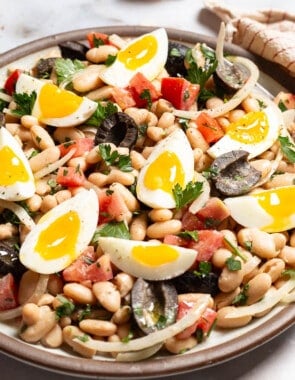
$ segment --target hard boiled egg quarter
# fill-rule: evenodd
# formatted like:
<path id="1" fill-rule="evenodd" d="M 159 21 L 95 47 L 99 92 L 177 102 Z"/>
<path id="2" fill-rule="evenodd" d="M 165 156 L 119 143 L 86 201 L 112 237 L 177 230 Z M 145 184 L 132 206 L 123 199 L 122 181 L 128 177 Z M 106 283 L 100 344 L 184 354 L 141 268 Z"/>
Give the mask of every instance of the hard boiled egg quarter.
<path id="1" fill-rule="evenodd" d="M 34 91 L 36 92 L 37 96 L 32 112 L 33 116 L 37 117 L 39 121 L 52 126 L 61 127 L 75 126 L 84 122 L 93 114 L 97 107 L 97 103 L 85 97 L 81 97 L 70 91 L 61 88 L 48 81 L 44 81 L 22 73 L 19 78 L 16 84 L 16 93 L 23 93 L 30 94 Z"/>
<path id="2" fill-rule="evenodd" d="M 194 179 L 194 161 L 193 152 L 189 142 L 185 134 L 181 129 L 177 129 L 156 145 L 147 160 L 144 166 L 139 172 L 136 189 L 137 196 L 139 200 L 148 206 L 154 208 L 175 208 L 176 205 L 172 190 L 177 183 L 184 189 L 188 183 Z"/>
<path id="3" fill-rule="evenodd" d="M 249 195 L 227 198 L 223 201 L 229 209 L 232 217 L 236 222 L 245 227 L 256 227 L 262 230 L 270 233 L 284 231 L 295 227 L 295 205 L 294 201 L 295 197 L 295 186 L 288 186 L 256 192 Z"/>
<path id="4" fill-rule="evenodd" d="M 87 246 L 91 240 L 95 231 L 98 220 L 98 198 L 94 190 L 84 190 L 73 197 L 65 201 L 49 211 L 44 215 L 26 237 L 21 247 L 19 256 L 22 264 L 33 271 L 42 274 L 49 274 L 61 271 L 73 262 L 83 251 Z"/>
<path id="5" fill-rule="evenodd" d="M 129 240 L 111 237 L 100 237 L 98 243 L 104 253 L 109 255 L 111 260 L 119 269 L 128 273 L 136 277 L 140 277 L 147 280 L 158 281 L 173 278 L 183 273 L 190 268 L 195 261 L 197 256 L 196 250 L 170 245 L 164 244 L 158 241 L 139 241 Z"/>
<path id="6" fill-rule="evenodd" d="M 35 192 L 35 184 L 33 175 L 27 159 L 18 142 L 5 127 L 0 127 L 0 161 L 1 165 L 0 174 L 0 199 L 11 201 L 20 201 L 31 197 Z"/>
<path id="7" fill-rule="evenodd" d="M 116 59 L 112 65 L 101 71 L 100 76 L 105 83 L 118 87 L 126 87 L 131 79 L 137 72 L 141 72 L 147 79 L 152 80 L 161 72 L 165 65 L 168 53 L 168 39 L 167 34 L 164 28 L 159 28 L 152 32 L 143 35 L 130 41 L 127 45 L 118 52 Z"/>
<path id="8" fill-rule="evenodd" d="M 260 111 L 250 112 L 246 114 L 237 121 L 232 123 L 226 128 L 225 135 L 206 151 L 208 154 L 215 158 L 224 153 L 235 150 L 244 150 L 249 152 L 249 159 L 259 155 L 271 147 L 278 138 L 279 132 L 283 125 L 281 113 L 275 105 L 263 98 L 261 101 L 264 106 Z"/>

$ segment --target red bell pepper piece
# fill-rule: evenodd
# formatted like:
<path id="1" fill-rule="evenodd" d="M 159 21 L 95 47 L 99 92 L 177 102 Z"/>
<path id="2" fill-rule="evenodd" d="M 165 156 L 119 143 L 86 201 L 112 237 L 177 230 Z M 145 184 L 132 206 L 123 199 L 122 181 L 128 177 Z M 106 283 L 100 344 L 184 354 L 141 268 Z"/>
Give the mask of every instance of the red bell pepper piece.
<path id="1" fill-rule="evenodd" d="M 199 84 L 193 84 L 184 78 L 180 77 L 166 77 L 162 78 L 161 85 L 161 91 L 163 98 L 171 102 L 173 106 L 177 109 L 184 110 L 188 110 L 196 101 L 200 88 Z"/>
<path id="2" fill-rule="evenodd" d="M 6 80 L 4 86 L 4 88 L 6 92 L 8 95 L 12 95 L 15 91 L 15 86 L 18 79 L 22 71 L 19 69 L 17 69 L 13 71 Z"/>

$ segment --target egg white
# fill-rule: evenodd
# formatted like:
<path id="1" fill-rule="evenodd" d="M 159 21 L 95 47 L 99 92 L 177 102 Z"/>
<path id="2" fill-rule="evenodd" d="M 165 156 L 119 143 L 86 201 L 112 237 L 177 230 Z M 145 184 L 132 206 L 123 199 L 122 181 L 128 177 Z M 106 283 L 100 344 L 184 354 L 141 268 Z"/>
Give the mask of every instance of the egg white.
<path id="1" fill-rule="evenodd" d="M 242 142 L 232 139 L 227 133 L 218 141 L 207 150 L 207 153 L 214 158 L 215 158 L 225 153 L 235 150 L 244 150 L 249 152 L 249 159 L 257 156 L 261 154 L 270 148 L 278 138 L 279 132 L 283 125 L 283 121 L 282 116 L 280 112 L 276 106 L 272 103 L 264 98 L 257 98 L 267 106 L 261 110 L 267 115 L 269 130 L 267 136 L 261 141 L 256 143 L 250 144 L 246 144 Z"/>
<path id="2" fill-rule="evenodd" d="M 111 237 L 99 237 L 98 243 L 104 253 L 109 255 L 111 262 L 117 266 L 121 270 L 133 276 L 142 278 L 147 280 L 156 281 L 170 279 L 180 275 L 190 268 L 197 258 L 197 251 L 195 250 L 177 246 L 169 246 L 177 251 L 179 255 L 175 261 L 165 263 L 158 266 L 151 266 L 143 264 L 132 257 L 132 249 L 137 246 L 147 247 L 148 246 L 160 246 L 162 243 L 158 241 L 140 241 L 128 240 Z"/>
<path id="3" fill-rule="evenodd" d="M 128 51 L 129 47 L 136 42 L 141 40 L 145 36 L 151 35 L 155 37 L 158 43 L 157 50 L 156 54 L 146 63 L 139 67 L 133 70 L 130 69 L 125 66 L 124 63 L 116 59 L 112 65 L 107 67 L 100 72 L 100 78 L 107 84 L 118 87 L 124 87 L 128 86 L 130 80 L 137 72 L 141 72 L 148 80 L 152 80 L 161 72 L 165 65 L 167 59 L 168 51 L 168 39 L 166 30 L 163 28 L 159 28 L 150 33 L 145 34 L 141 36 L 131 40 L 121 51 Z"/>
<path id="4" fill-rule="evenodd" d="M 28 160 L 25 155 L 21 147 L 18 142 L 10 133 L 6 128 L 0 126 L 0 151 L 3 147 L 8 146 L 12 150 L 15 155 L 15 159 L 21 161 L 28 176 L 28 180 L 24 182 L 18 181 L 10 185 L 4 185 L 0 183 L 0 198 L 5 200 L 12 201 L 18 201 L 30 198 L 35 192 L 35 183 L 32 171 L 29 164 Z M 4 170 L 2 167 L 0 170 Z"/>
<path id="5" fill-rule="evenodd" d="M 91 100 L 86 97 L 82 97 L 82 102 L 75 112 L 63 117 L 49 118 L 44 117 L 41 112 L 38 100 L 38 97 L 42 88 L 46 82 L 46 81 L 35 78 L 23 73 L 22 73 L 19 78 L 16 84 L 16 93 L 25 93 L 30 94 L 35 90 L 37 94 L 37 98 L 33 107 L 32 111 L 32 115 L 38 118 L 40 122 L 53 126 L 60 127 L 64 127 L 75 126 L 80 124 L 87 120 L 95 111 L 97 107 L 97 103 Z"/>
<path id="6" fill-rule="evenodd" d="M 180 129 L 177 129 L 158 143 L 154 148 L 143 167 L 140 171 L 138 176 L 136 190 L 137 196 L 139 200 L 148 206 L 154 208 L 175 208 L 176 206 L 175 200 L 172 193 L 165 192 L 161 189 L 152 190 L 147 188 L 144 183 L 146 173 L 151 163 L 153 163 L 162 152 L 167 151 L 175 153 L 180 161 L 181 162 L 185 177 L 185 185 L 194 179 L 194 158 L 192 149 L 188 140 L 184 132 Z"/>
<path id="7" fill-rule="evenodd" d="M 29 269 L 41 274 L 49 274 L 61 271 L 79 256 L 87 246 L 91 240 L 95 231 L 97 225 L 99 209 L 98 198 L 94 190 L 83 190 L 73 197 L 60 204 L 46 213 L 26 237 L 20 249 L 19 258 L 23 265 Z M 47 229 L 55 220 L 70 211 L 75 211 L 78 213 L 80 222 L 80 228 L 77 240 L 75 243 L 75 247 L 76 257 L 70 257 L 66 252 L 62 257 L 55 259 L 45 259 L 41 257 L 35 248 L 39 236 L 42 231 Z M 67 233 L 71 234 L 71 231 L 64 230 Z"/>

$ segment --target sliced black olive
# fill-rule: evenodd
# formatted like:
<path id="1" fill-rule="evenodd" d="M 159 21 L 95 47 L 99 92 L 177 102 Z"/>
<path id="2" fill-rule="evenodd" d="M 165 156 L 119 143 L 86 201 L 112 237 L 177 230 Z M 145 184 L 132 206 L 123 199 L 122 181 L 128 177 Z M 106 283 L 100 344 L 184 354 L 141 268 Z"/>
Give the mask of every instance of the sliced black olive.
<path id="1" fill-rule="evenodd" d="M 249 77 L 249 71 L 242 65 L 237 63 L 233 64 L 229 62 L 224 60 L 224 64 L 218 64 L 215 74 L 214 72 L 215 83 L 229 93 L 235 92 L 241 88 L 245 83 Z"/>
<path id="2" fill-rule="evenodd" d="M 17 251 L 14 246 L 10 245 L 8 242 L 2 241 L 0 244 L 0 276 L 5 275 L 9 273 L 12 273 L 16 278 L 20 278 L 20 277 L 24 272 L 26 270 L 19 260 L 19 256 Z"/>
<path id="3" fill-rule="evenodd" d="M 132 148 L 137 140 L 138 134 L 138 129 L 136 124 L 133 118 L 126 114 L 122 112 L 116 112 L 105 119 L 100 126 L 97 131 L 95 138 L 95 144 L 97 145 L 101 143 L 114 143 L 116 146 Z"/>
<path id="4" fill-rule="evenodd" d="M 210 294 L 214 296 L 219 293 L 218 284 L 218 276 L 213 272 L 206 274 L 197 275 L 192 272 L 185 272 L 185 273 L 171 280 L 176 289 L 178 294 L 193 293 L 205 293 Z"/>
<path id="5" fill-rule="evenodd" d="M 217 190 L 224 195 L 229 196 L 234 196 L 241 195 L 249 191 L 261 178 L 261 172 L 252 167 L 247 160 L 249 153 L 242 150 L 235 150 L 221 155 L 214 160 L 210 169 L 214 174 L 212 178 L 213 181 Z"/>
<path id="6" fill-rule="evenodd" d="M 85 60 L 86 58 L 86 53 L 88 49 L 84 44 L 74 41 L 65 41 L 67 42 L 60 43 L 58 46 L 60 47 L 62 56 L 64 58 L 76 59 L 81 60 Z"/>
<path id="7" fill-rule="evenodd" d="M 53 70 L 56 58 L 55 57 L 51 57 L 45 59 L 41 58 L 33 69 L 34 73 L 35 76 L 39 78 L 49 78 L 52 71 Z"/>
<path id="8" fill-rule="evenodd" d="M 178 304 L 177 299 L 177 293 L 175 288 L 171 283 L 163 281 L 148 281 L 138 278 L 134 285 L 131 294 L 131 301 L 134 317 L 141 330 L 147 334 L 166 327 L 175 322 L 176 318 Z"/>
<path id="9" fill-rule="evenodd" d="M 169 41 L 168 48 L 168 54 L 166 63 L 165 67 L 170 76 L 176 77 L 177 76 L 183 76 L 183 77 L 187 75 L 187 71 L 185 65 L 184 66 L 184 61 L 187 51 L 189 48 L 186 46 L 182 44 L 175 42 L 173 42 Z"/>

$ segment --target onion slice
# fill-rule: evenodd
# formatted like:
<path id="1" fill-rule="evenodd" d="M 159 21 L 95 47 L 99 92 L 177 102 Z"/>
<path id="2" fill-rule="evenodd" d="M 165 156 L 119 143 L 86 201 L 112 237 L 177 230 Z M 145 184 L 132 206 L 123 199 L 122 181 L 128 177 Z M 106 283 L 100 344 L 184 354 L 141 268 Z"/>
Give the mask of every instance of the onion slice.
<path id="1" fill-rule="evenodd" d="M 148 358 L 152 356 L 156 353 L 162 348 L 163 344 L 164 343 L 159 343 L 155 345 L 142 350 L 120 353 L 116 356 L 116 360 L 118 361 L 125 362 L 131 362 L 140 361 Z"/>
<path id="2" fill-rule="evenodd" d="M 27 228 L 30 230 L 35 227 L 35 223 L 34 221 L 27 212 L 24 208 L 14 202 L 4 200 L 0 199 L 0 207 L 11 210 Z"/>
<path id="3" fill-rule="evenodd" d="M 261 313 L 273 307 L 277 304 L 287 296 L 289 292 L 295 288 L 295 279 L 289 279 L 285 284 L 275 291 L 272 290 L 267 292 L 261 301 L 258 302 L 249 306 L 244 306 L 236 307 L 236 309 L 229 313 L 226 317 L 227 319 L 248 316 L 253 316 L 256 314 Z"/>
<path id="4" fill-rule="evenodd" d="M 176 335 L 182 331 L 186 328 L 194 324 L 201 316 L 205 310 L 209 303 L 210 296 L 206 294 L 202 294 L 194 307 L 182 318 L 180 320 L 164 329 L 155 332 L 145 336 L 130 341 L 126 343 L 120 342 L 107 342 L 95 340 L 90 338 L 87 342 L 84 343 L 86 347 L 102 352 L 120 352 L 139 351 L 156 345 L 163 342 L 169 338 Z"/>
<path id="5" fill-rule="evenodd" d="M 210 187 L 209 183 L 206 178 L 199 173 L 195 172 L 195 182 L 201 182 L 203 183 L 202 190 L 201 194 L 193 201 L 189 207 L 189 211 L 193 214 L 197 213 L 204 205 L 209 199 L 210 195 Z"/>
<path id="6" fill-rule="evenodd" d="M 67 154 L 57 161 L 50 164 L 38 171 L 34 173 L 35 180 L 36 179 L 40 179 L 47 175 L 56 170 L 60 167 L 62 166 L 72 157 L 76 150 L 75 149 L 71 149 Z"/>

